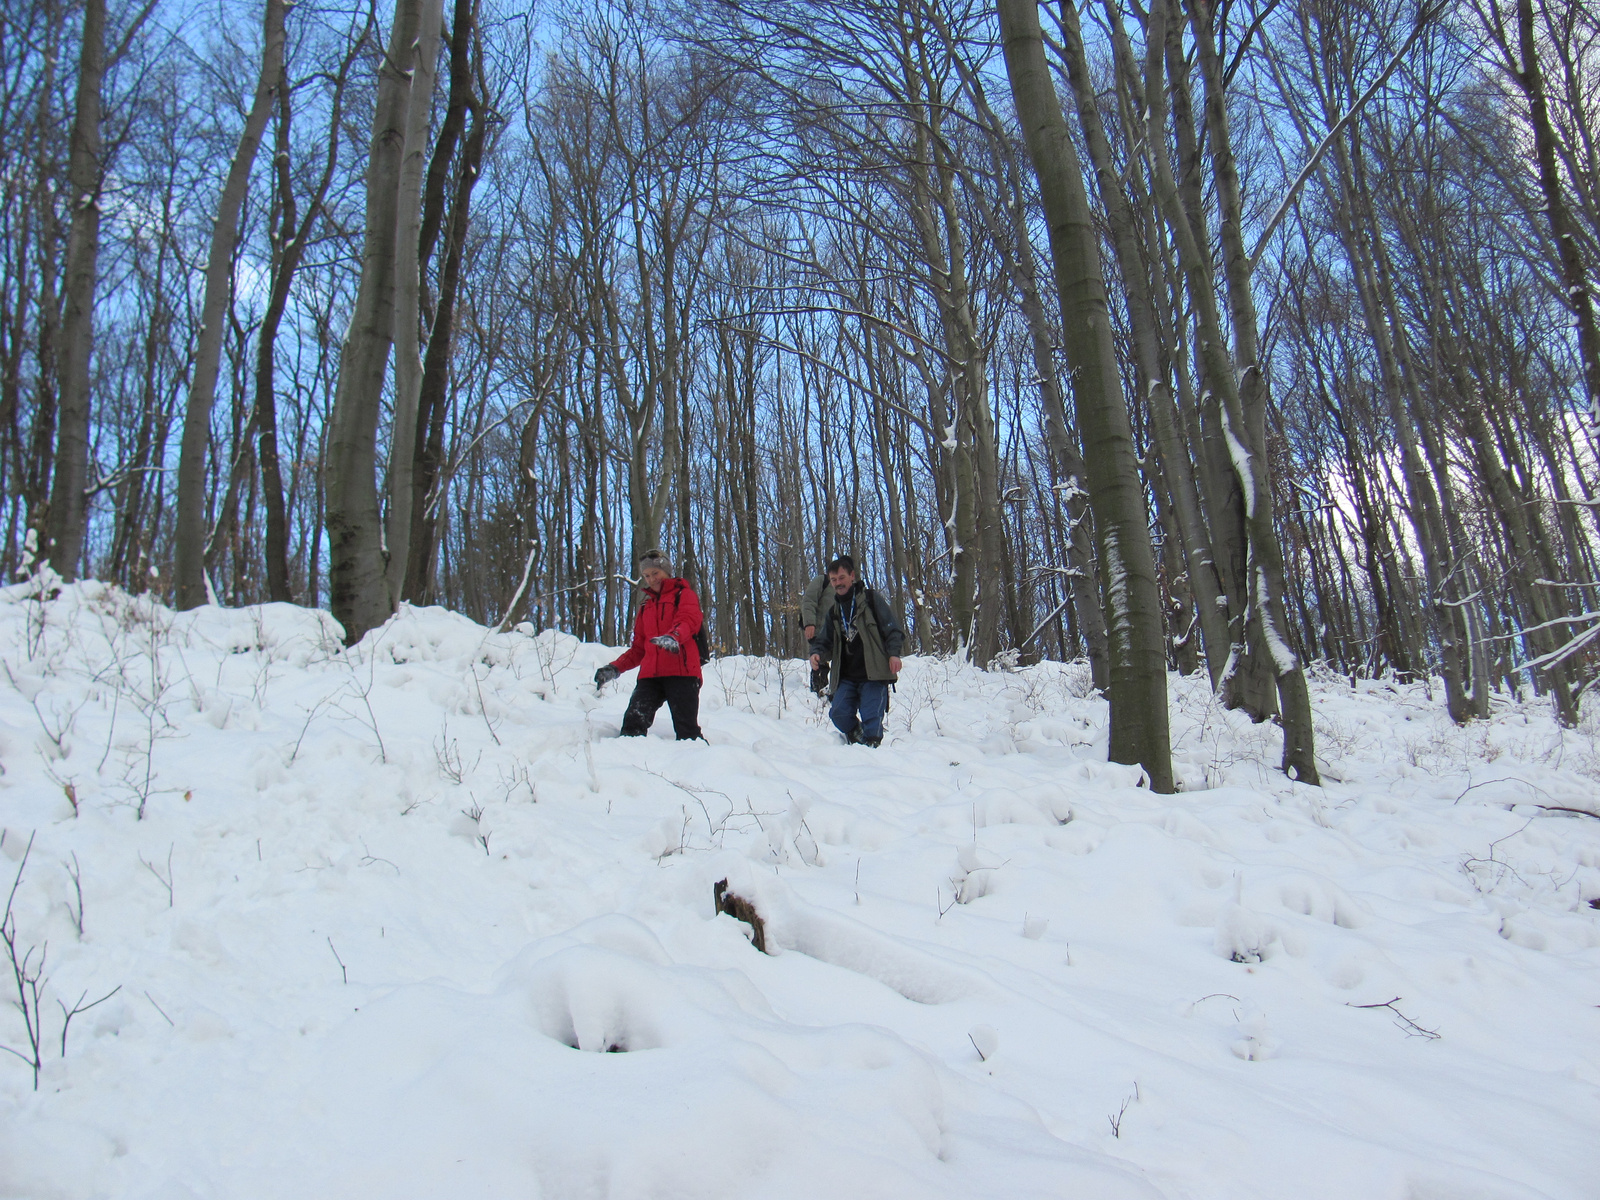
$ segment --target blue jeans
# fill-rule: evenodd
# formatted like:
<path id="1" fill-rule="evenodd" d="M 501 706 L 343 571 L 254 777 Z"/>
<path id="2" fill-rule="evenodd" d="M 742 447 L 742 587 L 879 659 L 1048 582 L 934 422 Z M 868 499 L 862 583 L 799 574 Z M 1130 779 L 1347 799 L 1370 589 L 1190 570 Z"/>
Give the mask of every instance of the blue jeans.
<path id="1" fill-rule="evenodd" d="M 883 732 L 882 723 L 888 702 L 889 686 L 887 682 L 841 679 L 832 699 L 830 717 L 838 731 L 847 737 L 856 726 L 858 709 L 862 739 L 874 741 L 880 740 Z"/>

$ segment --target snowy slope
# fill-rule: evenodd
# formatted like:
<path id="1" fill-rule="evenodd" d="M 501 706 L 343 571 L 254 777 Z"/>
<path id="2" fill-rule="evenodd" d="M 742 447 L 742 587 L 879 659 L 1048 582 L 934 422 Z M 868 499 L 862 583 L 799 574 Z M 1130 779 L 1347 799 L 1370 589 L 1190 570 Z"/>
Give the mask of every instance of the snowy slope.
<path id="1" fill-rule="evenodd" d="M 40 1082 L 17 1056 L 0 1056 L 0 1197 L 45 1197 L 1006 1198 L 1498 1200 L 1600 1196 L 1600 920 L 1600 820 L 1558 810 L 1600 810 L 1597 726 L 1560 731 L 1539 704 L 1497 703 L 1494 720 L 1456 730 L 1421 687 L 1314 680 L 1325 788 L 1298 786 L 1275 771 L 1278 731 L 1217 709 L 1200 681 L 1173 678 L 1173 734 L 1182 794 L 1157 797 L 1105 757 L 1105 709 L 1075 664 L 990 674 L 931 658 L 909 660 L 880 751 L 839 745 L 795 663 L 731 657 L 709 669 L 701 711 L 710 746 L 674 744 L 664 712 L 651 739 L 615 739 L 632 675 L 596 698 L 590 676 L 614 652 L 552 632 L 495 634 L 440 609 L 408 610 L 347 654 L 328 615 L 284 606 L 178 614 L 88 582 L 41 603 L 24 586 L 0 592 L 0 888 L 9 888 L 33 838 L 12 910 L 19 955 L 46 947 Z M 768 955 L 711 902 L 721 878 L 765 915 Z M 0 1044 L 30 1055 L 22 1012 L 0 1010 Z"/>

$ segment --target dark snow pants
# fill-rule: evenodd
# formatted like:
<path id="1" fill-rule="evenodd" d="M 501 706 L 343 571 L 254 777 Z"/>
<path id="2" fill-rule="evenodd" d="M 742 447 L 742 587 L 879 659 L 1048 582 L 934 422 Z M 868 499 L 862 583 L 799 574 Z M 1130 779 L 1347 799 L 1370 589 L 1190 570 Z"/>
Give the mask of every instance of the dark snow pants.
<path id="1" fill-rule="evenodd" d="M 883 734 L 883 719 L 888 708 L 889 683 L 863 680 L 841 679 L 832 699 L 829 712 L 832 722 L 842 735 L 853 743 L 858 736 L 861 741 L 875 745 L 881 742 Z"/>
<path id="2" fill-rule="evenodd" d="M 698 702 L 700 681 L 690 676 L 659 676 L 639 679 L 624 715 L 621 728 L 621 736 L 646 736 L 662 703 L 668 704 L 677 740 L 703 739 L 698 722 Z"/>

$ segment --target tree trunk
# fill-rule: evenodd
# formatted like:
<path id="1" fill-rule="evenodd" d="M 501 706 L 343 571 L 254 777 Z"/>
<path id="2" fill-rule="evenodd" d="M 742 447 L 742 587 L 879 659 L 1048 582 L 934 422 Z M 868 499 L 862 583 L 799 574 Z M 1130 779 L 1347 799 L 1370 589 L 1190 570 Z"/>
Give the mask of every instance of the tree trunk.
<path id="1" fill-rule="evenodd" d="M 951 530 L 953 580 L 952 604 L 958 651 L 970 653 L 980 665 L 986 665 L 997 655 L 1003 538 L 998 489 L 998 465 L 988 392 L 987 349 L 977 328 L 967 267 L 967 246 L 954 189 L 954 171 L 941 135 L 945 106 L 938 94 L 930 94 L 927 63 L 919 59 L 920 45 L 912 39 L 903 45 L 900 66 L 907 89 L 911 121 L 915 122 L 913 151 L 907 163 L 911 186 L 910 216 L 918 234 L 927 281 L 938 309 L 944 354 L 941 366 L 952 408 L 948 422 L 934 420 L 949 453 L 954 496 Z"/>
<path id="2" fill-rule="evenodd" d="M 88 470 L 90 417 L 90 359 L 93 343 L 93 310 L 99 241 L 102 170 L 101 105 L 105 58 L 106 0 L 86 0 L 68 171 L 72 213 L 64 274 L 64 300 L 60 331 L 58 429 L 46 545 L 42 555 L 65 580 L 76 580 L 86 536 L 86 490 Z"/>
<path id="3" fill-rule="evenodd" d="M 424 0 L 398 0 L 389 45 L 380 70 L 366 178 L 366 212 L 362 273 L 352 318 L 343 343 L 329 433 L 326 473 L 326 525 L 329 538 L 329 594 L 331 611 L 344 627 L 347 644 L 353 644 L 392 615 L 393 600 L 385 574 L 376 479 L 376 433 L 394 323 L 398 182 L 405 141 L 408 100 Z"/>
<path id="4" fill-rule="evenodd" d="M 271 115 L 276 89 L 280 86 L 285 52 L 285 0 L 265 0 L 262 59 L 254 97 L 219 199 L 211 236 L 200 325 L 194 358 L 179 458 L 176 512 L 176 606 L 186 611 L 207 602 L 205 550 L 205 459 L 210 440 L 212 411 L 219 368 L 226 311 L 232 296 L 232 263 L 240 216 L 259 142 Z"/>
<path id="5" fill-rule="evenodd" d="M 1541 190 L 1565 289 L 1565 299 L 1576 327 L 1591 420 L 1600 426 L 1600 328 L 1596 322 L 1588 273 L 1578 242 L 1578 233 L 1567 202 L 1557 162 L 1557 144 L 1540 66 L 1533 0 L 1516 0 L 1518 24 L 1518 45 L 1521 59 L 1520 72 L 1508 61 L 1508 70 L 1528 100 Z"/>
<path id="6" fill-rule="evenodd" d="M 1062 310 L 1064 347 L 1073 378 L 1075 406 L 1085 452 L 1091 504 L 1095 507 L 1110 639 L 1111 759 L 1142 764 L 1156 792 L 1173 791 L 1161 612 L 1143 493 L 1115 353 L 1098 245 L 1077 156 L 1047 67 L 1035 0 L 997 0 L 1007 69 L 1024 136 L 1039 179 Z"/>
<path id="7" fill-rule="evenodd" d="M 1548 542 L 1534 507 L 1517 493 L 1500 456 L 1494 435 L 1480 403 L 1468 399 L 1458 412 L 1478 464 L 1479 474 L 1499 510 L 1499 516 L 1510 539 L 1518 567 L 1510 574 L 1534 627 L 1522 635 L 1539 658 L 1553 655 L 1570 635 L 1572 621 L 1564 620 L 1561 603 L 1537 575 L 1544 573 L 1555 575 L 1550 563 L 1540 563 Z M 1542 667 L 1537 676 L 1551 691 L 1558 722 L 1567 728 L 1577 725 L 1579 703 L 1568 681 L 1565 660 Z"/>
<path id="8" fill-rule="evenodd" d="M 296 227 L 289 154 L 290 142 L 291 101 L 286 74 L 280 84 L 280 108 L 276 160 L 278 200 L 280 208 L 274 269 L 268 306 L 259 331 L 255 378 L 255 408 L 258 415 L 259 449 L 265 514 L 264 563 L 269 600 L 289 603 L 293 598 L 288 575 L 287 517 L 279 456 L 275 383 L 275 342 L 288 299 L 290 282 L 299 263 L 310 219 L 320 205 L 321 194 L 312 202 L 305 226 Z M 336 129 L 330 135 L 337 140 Z"/>
<path id="9" fill-rule="evenodd" d="M 1331 196 L 1336 231 L 1349 259 L 1353 286 L 1360 300 L 1378 364 L 1381 387 L 1400 450 L 1407 497 L 1426 580 L 1425 607 L 1440 645 L 1441 673 L 1445 686 L 1447 712 L 1459 724 L 1473 716 L 1466 689 L 1468 667 L 1466 622 L 1460 609 L 1448 603 L 1463 590 L 1448 581 L 1459 577 L 1441 501 L 1448 484 L 1448 471 L 1439 472 L 1440 487 L 1436 489 L 1418 443 L 1420 429 L 1426 437 L 1426 415 L 1415 392 L 1416 371 L 1408 369 L 1404 330 L 1387 277 L 1380 241 L 1370 231 L 1377 229 L 1376 208 L 1367 186 L 1364 158 L 1341 141 L 1333 147 L 1339 190 Z M 1429 453 L 1437 471 L 1443 455 Z"/>
<path id="10" fill-rule="evenodd" d="M 1243 241 L 1243 206 L 1227 116 L 1223 67 L 1212 40 L 1210 7 L 1205 0 L 1191 0 L 1190 20 L 1205 89 L 1205 121 L 1221 223 L 1222 258 L 1234 338 L 1234 361 L 1238 382 L 1238 407 L 1235 411 L 1223 396 L 1230 439 L 1246 449 L 1234 452 L 1234 462 L 1247 497 L 1245 514 L 1251 552 L 1250 593 L 1252 614 L 1259 627 L 1258 638 L 1276 675 L 1284 732 L 1283 771 L 1303 782 L 1318 784 L 1309 693 L 1303 667 L 1290 647 L 1285 595 L 1284 559 L 1275 526 L 1265 425 L 1268 398 L 1266 376 L 1257 351 L 1258 323 L 1251 287 L 1252 265 Z"/>
<path id="11" fill-rule="evenodd" d="M 50 189 L 51 172 L 44 139 L 38 137 L 33 165 L 34 177 L 30 200 L 38 224 L 31 238 L 25 228 L 16 245 L 19 276 L 25 277 L 29 260 L 36 263 L 38 332 L 30 348 L 35 365 L 34 415 L 25 450 L 20 429 L 15 444 L 21 458 L 16 471 L 16 485 L 24 508 L 27 531 L 34 533 L 39 544 L 47 545 L 50 483 L 55 442 L 58 395 L 59 300 L 56 283 L 58 267 L 56 247 L 59 226 Z M 56 76 L 62 30 L 55 3 L 44 0 L 39 11 L 45 24 L 38 101 L 34 122 L 36 130 L 53 129 L 58 121 L 53 102 L 57 93 Z M 16 313 L 19 328 L 13 348 L 21 355 L 25 305 L 19 294 Z"/>
<path id="12" fill-rule="evenodd" d="M 425 263 L 420 256 L 424 169 L 436 80 L 443 0 L 424 0 L 416 61 L 412 80 L 397 203 L 395 306 L 395 393 L 387 483 L 386 572 L 388 590 L 396 600 L 403 596 L 410 552 L 417 426 L 423 370 L 421 331 L 421 288 Z"/>
<path id="13" fill-rule="evenodd" d="M 1140 252 L 1139 220 L 1123 191 L 1101 119 L 1073 1 L 1063 0 L 1061 6 L 1064 55 L 1123 280 L 1141 391 L 1146 397 L 1157 450 L 1168 487 L 1169 513 L 1176 528 L 1213 686 L 1220 682 L 1230 649 L 1226 603 L 1202 515 L 1199 492 L 1163 360 L 1161 341 L 1150 291 L 1148 257 Z M 1130 54 L 1125 53 L 1119 37 L 1118 66 L 1124 88 L 1135 86 Z M 1129 176 L 1136 174 L 1136 159 L 1129 160 Z"/>
<path id="14" fill-rule="evenodd" d="M 1226 597 L 1231 645 L 1218 690 L 1228 708 L 1241 708 L 1258 721 L 1279 713 L 1274 667 L 1257 638 L 1250 598 L 1253 576 L 1244 487 L 1233 458 L 1223 393 L 1238 391 L 1217 305 L 1201 140 L 1198 136 L 1181 22 L 1169 21 L 1166 3 L 1156 3 L 1150 11 L 1145 76 L 1147 148 L 1152 157 L 1152 174 L 1194 310 L 1197 379 L 1184 380 L 1180 357 L 1180 391 L 1187 387 L 1185 408 L 1200 492 L 1206 503 L 1215 567 Z M 1165 143 L 1165 89 L 1169 86 L 1178 168 L 1174 178 Z M 1171 263 L 1162 263 L 1172 282 Z"/>

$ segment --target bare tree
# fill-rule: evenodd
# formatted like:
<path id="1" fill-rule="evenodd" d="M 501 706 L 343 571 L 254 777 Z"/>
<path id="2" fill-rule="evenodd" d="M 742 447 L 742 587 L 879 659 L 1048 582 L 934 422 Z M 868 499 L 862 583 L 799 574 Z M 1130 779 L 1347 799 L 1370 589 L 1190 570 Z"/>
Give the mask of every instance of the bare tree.
<path id="1" fill-rule="evenodd" d="M 1563 286 L 1563 297 L 1572 314 L 1592 422 L 1600 429 L 1600 325 L 1595 317 L 1591 276 L 1596 229 L 1591 225 L 1587 239 L 1575 218 L 1568 191 L 1574 187 L 1595 202 L 1592 91 L 1584 79 L 1592 74 L 1592 39 L 1598 31 L 1594 12 L 1575 0 L 1536 5 L 1530 0 L 1514 0 L 1514 14 L 1507 14 L 1503 0 L 1475 0 L 1473 7 L 1498 54 L 1498 67 L 1523 95 L 1532 132 L 1539 187 Z M 1579 142 L 1575 145 L 1559 136 L 1542 61 L 1553 51 L 1567 85 L 1566 98 Z M 1586 262 L 1583 241 L 1588 240 L 1591 256 Z M 1589 214 L 1592 222 L 1598 213 L 1591 206 Z"/>

